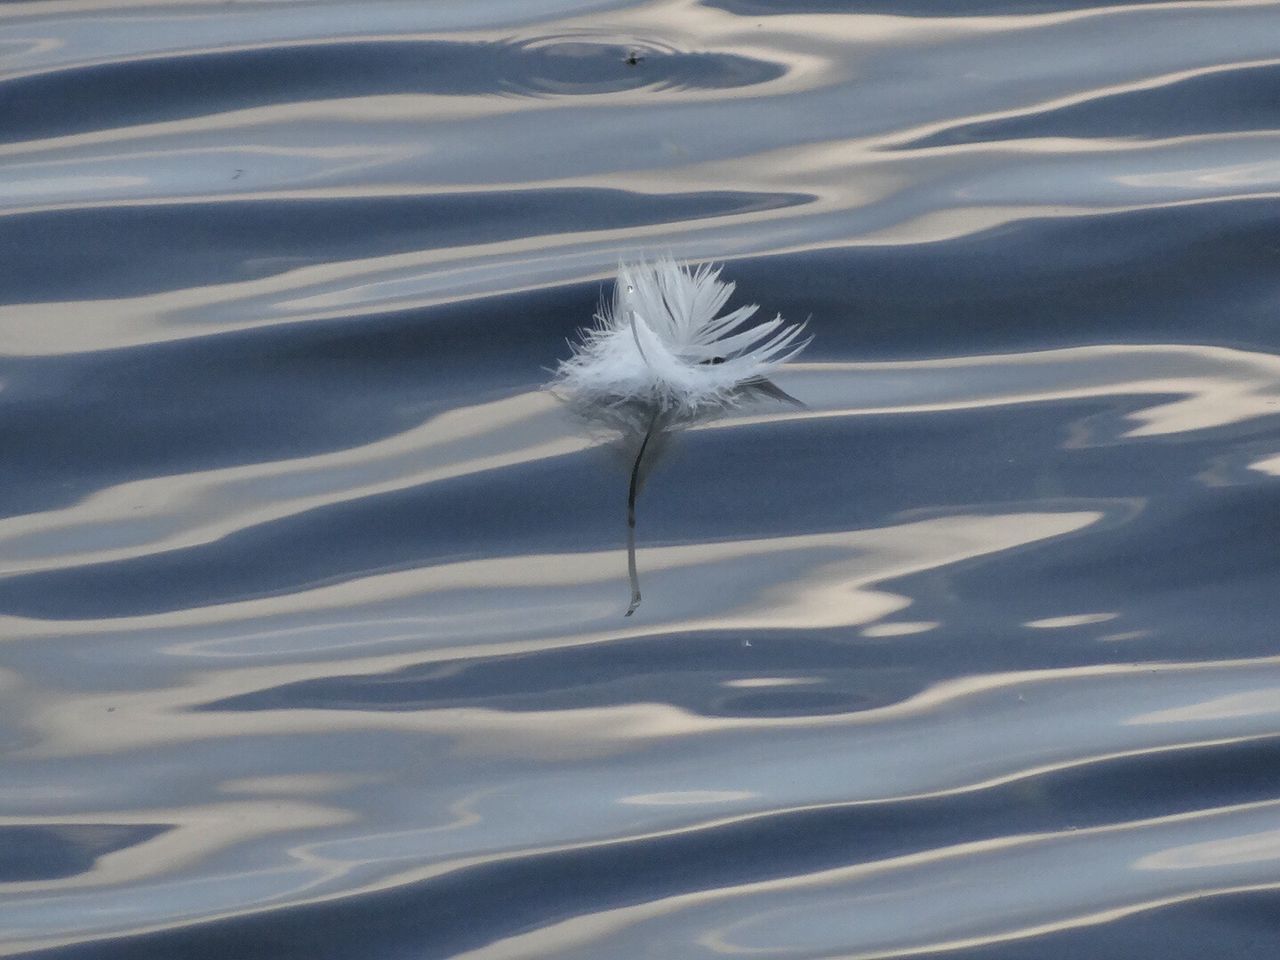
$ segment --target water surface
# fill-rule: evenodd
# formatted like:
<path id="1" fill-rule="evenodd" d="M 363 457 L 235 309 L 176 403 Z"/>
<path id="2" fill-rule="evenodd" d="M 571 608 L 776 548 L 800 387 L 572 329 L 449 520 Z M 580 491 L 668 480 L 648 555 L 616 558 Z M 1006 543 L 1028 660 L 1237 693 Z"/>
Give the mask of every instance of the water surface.
<path id="1" fill-rule="evenodd" d="M 37 958 L 861 958 L 940 956 L 968 960 L 1274 958 L 1280 939 L 1280 168 L 1280 5 L 1272 2 L 813 2 L 143 3 L 40 0 L 0 11 L 0 694 L 0 955 Z M 640 495 L 637 557 L 645 600 L 627 619 L 626 464 L 542 387 L 626 258 L 662 255 L 722 262 L 742 301 L 810 323 L 814 344 L 777 382 L 806 405 L 756 404 L 674 436 Z"/>

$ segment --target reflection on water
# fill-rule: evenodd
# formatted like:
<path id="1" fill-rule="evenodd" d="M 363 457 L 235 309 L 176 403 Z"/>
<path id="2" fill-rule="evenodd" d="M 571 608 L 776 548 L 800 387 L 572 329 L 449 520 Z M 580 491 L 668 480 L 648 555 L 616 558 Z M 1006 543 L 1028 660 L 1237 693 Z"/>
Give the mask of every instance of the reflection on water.
<path id="1" fill-rule="evenodd" d="M 1280 932 L 1280 592 L 1280 431 L 1277 4 L 1266 0 L 1149 3 L 692 0 L 491 0 L 478 4 L 76 3 L 0 10 L 0 237 L 9 267 L 0 294 L 0 955 L 50 958 L 647 957 L 1253 958 L 1271 960 Z M 810 350 L 740 396 L 681 413 L 650 399 L 564 405 L 540 388 L 622 263 L 661 256 L 726 264 L 739 301 L 812 322 Z M 628 556 L 645 601 L 624 619 Z M 622 542 L 629 495 L 636 511 L 632 550 Z M 686 358 L 719 371 L 727 353 Z"/>

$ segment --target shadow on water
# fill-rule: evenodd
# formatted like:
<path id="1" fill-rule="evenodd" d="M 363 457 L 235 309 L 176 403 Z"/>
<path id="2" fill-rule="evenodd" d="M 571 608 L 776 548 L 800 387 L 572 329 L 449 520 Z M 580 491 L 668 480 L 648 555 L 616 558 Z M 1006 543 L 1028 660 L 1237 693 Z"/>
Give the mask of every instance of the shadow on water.
<path id="1" fill-rule="evenodd" d="M 158 825 L 60 824 L 55 825 L 9 826 L 0 827 L 0 883 L 15 883 L 73 877 L 88 871 L 99 857 L 140 844 L 165 832 L 168 828 Z"/>

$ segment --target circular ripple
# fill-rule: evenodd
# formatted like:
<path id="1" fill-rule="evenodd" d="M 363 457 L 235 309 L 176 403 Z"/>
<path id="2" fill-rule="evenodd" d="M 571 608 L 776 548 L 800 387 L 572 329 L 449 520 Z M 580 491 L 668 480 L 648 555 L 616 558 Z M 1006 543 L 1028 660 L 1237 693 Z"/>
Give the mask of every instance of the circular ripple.
<path id="1" fill-rule="evenodd" d="M 758 84 L 778 78 L 785 72 L 783 65 L 730 54 L 684 51 L 652 41 L 605 40 L 584 36 L 561 36 L 528 39 L 511 43 L 505 65 L 505 90 L 540 95 L 593 95 L 648 88 L 668 90 L 695 89 L 721 89 Z"/>

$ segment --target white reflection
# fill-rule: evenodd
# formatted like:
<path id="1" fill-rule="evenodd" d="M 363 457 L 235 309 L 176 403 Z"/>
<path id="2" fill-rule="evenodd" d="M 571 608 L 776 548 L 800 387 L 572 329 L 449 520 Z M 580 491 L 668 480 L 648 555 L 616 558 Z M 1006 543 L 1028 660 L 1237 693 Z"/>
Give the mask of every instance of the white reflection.
<path id="1" fill-rule="evenodd" d="M 882 638 L 915 635 L 933 630 L 942 625 L 937 621 L 887 621 L 882 623 L 870 624 L 861 630 L 862 635 L 869 638 Z"/>
<path id="2" fill-rule="evenodd" d="M 704 806 L 753 799 L 756 795 L 748 791 L 692 790 L 627 796 L 620 798 L 618 802 L 622 804 L 641 806 Z"/>
<path id="3" fill-rule="evenodd" d="M 310 774 L 292 774 L 243 778 L 227 781 L 220 785 L 219 790 L 224 793 L 293 796 L 331 793 L 348 788 L 360 782 L 360 778 L 342 774 L 314 773 Z"/>
<path id="4" fill-rule="evenodd" d="M 1272 476 L 1280 477 L 1280 455 L 1274 455 L 1254 462 L 1249 465 L 1250 469 Z"/>
<path id="5" fill-rule="evenodd" d="M 1239 836 L 1232 836 L 1194 843 L 1159 851 L 1139 858 L 1133 865 L 1136 870 L 1191 870 L 1252 864 L 1280 860 L 1280 828 Z"/>
<path id="6" fill-rule="evenodd" d="M 1098 642 L 1103 643 L 1120 643 L 1150 638 L 1154 635 L 1154 631 L 1146 629 L 1125 631 L 1104 635 L 1097 638 Z"/>
<path id="7" fill-rule="evenodd" d="M 133 176 L 113 176 L 85 174 L 54 178 L 45 177 L 22 180 L 10 179 L 0 184 L 0 203 L 25 197 L 55 195 L 60 197 L 103 190 L 116 190 L 128 187 L 139 188 L 149 185 L 148 178 Z"/>
<path id="8" fill-rule="evenodd" d="M 0 826 L 23 826 L 133 825 L 162 828 L 157 835 L 139 843 L 100 856 L 88 870 L 64 878 L 0 882 L 0 893 L 11 895 L 110 887 L 176 873 L 225 849 L 250 842 L 262 843 L 274 835 L 351 823 L 355 816 L 348 811 L 280 797 L 269 800 L 252 800 L 159 808 L 133 807 L 128 810 L 20 817 L 0 815 Z"/>
<path id="9" fill-rule="evenodd" d="M 1134 716 L 1129 722 L 1135 724 L 1193 723 L 1206 721 L 1255 718 L 1280 714 L 1280 685 L 1261 689 L 1235 692 L 1194 703 Z"/>
<path id="10" fill-rule="evenodd" d="M 1094 614 L 1085 614 L 1069 615 L 1040 619 L 1026 622 L 1024 626 L 1035 629 L 1059 629 L 1103 623 L 1116 618 L 1119 614 L 1113 613 L 1098 613 Z"/>

